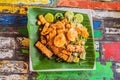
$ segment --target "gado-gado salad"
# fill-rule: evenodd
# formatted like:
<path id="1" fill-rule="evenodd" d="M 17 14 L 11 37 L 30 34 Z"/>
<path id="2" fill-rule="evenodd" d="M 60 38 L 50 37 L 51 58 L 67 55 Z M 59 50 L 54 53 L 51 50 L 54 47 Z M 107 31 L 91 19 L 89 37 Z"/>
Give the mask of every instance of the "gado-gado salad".
<path id="1" fill-rule="evenodd" d="M 66 62 L 79 62 L 80 59 L 85 59 L 86 53 L 85 48 L 87 48 L 87 46 L 85 44 L 89 35 L 87 28 L 83 25 L 82 24 L 82 23 L 84 19 L 83 15 L 78 13 L 79 14 L 76 14 L 71 11 L 67 11 L 64 13 L 58 13 L 54 14 L 50 13 L 46 13 L 45 15 L 38 15 L 37 25 L 39 26 L 39 39 L 35 44 L 35 45 L 46 57 L 51 58 L 55 55 L 56 56 L 61 60 L 65 61 Z"/>

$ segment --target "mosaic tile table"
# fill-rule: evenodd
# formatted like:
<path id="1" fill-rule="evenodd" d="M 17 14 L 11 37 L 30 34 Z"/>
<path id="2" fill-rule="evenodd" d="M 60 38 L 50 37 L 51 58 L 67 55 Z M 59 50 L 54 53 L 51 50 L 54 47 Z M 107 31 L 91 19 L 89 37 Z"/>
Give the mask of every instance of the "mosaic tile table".
<path id="1" fill-rule="evenodd" d="M 28 7 L 40 7 L 37 5 L 38 6 L 34 5 L 35 6 L 21 4 L 17 5 L 13 3 L 15 3 L 14 1 L 11 6 L 11 4 L 3 4 L 2 0 L 1 0 L 1 4 L 0 7 L 1 11 L 0 16 L 0 61 L 0 80 L 8 80 L 13 79 L 18 80 L 18 79 L 23 80 L 120 80 L 120 44 L 119 46 L 120 42 L 120 11 L 116 11 L 100 10 L 92 10 L 93 18 L 94 35 L 95 39 L 96 53 L 96 70 L 90 71 L 80 71 L 62 72 L 51 72 L 47 73 L 37 72 L 33 72 L 29 71 L 28 67 L 29 65 L 29 52 L 28 41 L 29 43 L 27 28 L 26 29 L 27 24 L 27 20 L 26 11 Z M 57 1 L 50 0 L 49 3 L 50 4 L 44 5 L 46 4 L 42 4 L 42 7 L 51 7 L 51 3 L 50 1 L 53 1 L 52 6 L 52 7 L 56 7 Z M 2 67 L 5 63 L 9 67 L 8 70 L 3 69 L 3 67 Z M 13 65 L 15 65 L 16 69 L 10 68 Z M 21 2 L 25 2 L 25 0 L 21 0 Z M 71 5 L 74 6 L 76 5 Z M 60 0 L 62 1 L 64 0 Z"/>

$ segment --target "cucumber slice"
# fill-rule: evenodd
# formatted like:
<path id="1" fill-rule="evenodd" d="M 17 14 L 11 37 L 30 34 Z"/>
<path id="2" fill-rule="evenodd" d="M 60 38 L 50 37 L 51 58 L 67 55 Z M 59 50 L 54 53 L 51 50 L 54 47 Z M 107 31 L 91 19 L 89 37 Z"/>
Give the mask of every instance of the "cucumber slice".
<path id="1" fill-rule="evenodd" d="M 66 13 L 65 11 L 65 17 L 69 20 L 67 21 L 71 21 L 73 19 L 74 15 L 75 14 L 71 11 L 67 11 Z"/>
<path id="2" fill-rule="evenodd" d="M 45 20 L 48 22 L 54 22 L 54 15 L 50 13 L 47 13 L 45 16 Z"/>
<path id="3" fill-rule="evenodd" d="M 59 21 L 64 19 L 64 17 L 62 13 L 56 13 L 55 16 L 55 21 Z"/>
<path id="4" fill-rule="evenodd" d="M 83 22 L 83 18 L 84 19 L 82 14 L 76 14 L 73 19 L 73 22 L 77 24 L 78 23 L 79 23 Z"/>

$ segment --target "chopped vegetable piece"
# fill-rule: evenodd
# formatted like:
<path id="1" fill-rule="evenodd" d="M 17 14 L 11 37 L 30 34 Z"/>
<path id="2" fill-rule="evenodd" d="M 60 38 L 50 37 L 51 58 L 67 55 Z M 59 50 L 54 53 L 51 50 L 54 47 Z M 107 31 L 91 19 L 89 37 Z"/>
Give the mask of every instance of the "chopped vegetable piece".
<path id="1" fill-rule="evenodd" d="M 55 16 L 55 20 L 58 21 L 63 20 L 64 17 L 62 13 L 56 13 Z"/>
<path id="2" fill-rule="evenodd" d="M 78 57 L 74 57 L 73 60 L 73 62 L 79 62 L 79 58 Z"/>
<path id="3" fill-rule="evenodd" d="M 76 14 L 73 19 L 73 22 L 77 24 L 83 22 L 83 15 L 81 14 Z"/>
<path id="4" fill-rule="evenodd" d="M 45 16 L 46 21 L 49 22 L 54 22 L 54 15 L 50 13 L 47 13 Z"/>
<path id="5" fill-rule="evenodd" d="M 81 53 L 80 57 L 81 59 L 85 60 L 86 54 L 84 51 L 83 53 Z"/>
<path id="6" fill-rule="evenodd" d="M 78 53 L 74 52 L 76 53 L 73 53 L 73 56 L 78 56 Z"/>
<path id="7" fill-rule="evenodd" d="M 30 52 L 26 49 L 22 49 L 22 53 L 24 54 L 28 54 Z"/>
<path id="8" fill-rule="evenodd" d="M 74 15 L 75 14 L 71 11 L 67 11 L 66 13 L 65 11 L 65 17 L 69 19 L 67 20 L 70 21 L 73 19 Z"/>

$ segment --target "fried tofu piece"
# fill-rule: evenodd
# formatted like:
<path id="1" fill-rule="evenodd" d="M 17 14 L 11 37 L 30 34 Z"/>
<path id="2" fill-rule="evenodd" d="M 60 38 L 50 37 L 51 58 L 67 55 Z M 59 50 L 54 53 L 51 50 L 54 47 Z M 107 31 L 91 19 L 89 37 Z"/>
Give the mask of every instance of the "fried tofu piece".
<path id="1" fill-rule="evenodd" d="M 65 27 L 63 23 L 59 21 L 57 22 L 56 22 L 54 26 L 58 29 L 62 29 L 65 30 Z"/>
<path id="2" fill-rule="evenodd" d="M 43 16 L 44 15 L 39 15 L 38 18 L 40 21 L 42 25 L 43 23 L 43 26 L 46 22 L 47 24 L 47 22 Z"/>
<path id="3" fill-rule="evenodd" d="M 76 31 L 77 29 L 78 34 L 87 39 L 89 36 L 89 34 L 86 27 L 75 27 Z"/>
<path id="4" fill-rule="evenodd" d="M 55 55 L 59 57 L 65 61 L 67 61 L 67 60 L 69 56 L 65 54 L 60 52 L 60 48 L 59 48 L 55 46 L 54 46 L 50 43 L 49 45 L 52 50 L 53 51 Z"/>
<path id="5" fill-rule="evenodd" d="M 49 39 L 53 39 L 56 35 L 56 30 L 54 28 L 49 34 Z"/>
<path id="6" fill-rule="evenodd" d="M 41 42 L 41 43 L 45 45 L 47 42 L 44 36 L 40 36 Z"/>
<path id="7" fill-rule="evenodd" d="M 29 47 L 29 39 L 28 38 L 24 38 L 22 41 L 22 46 Z"/>
<path id="8" fill-rule="evenodd" d="M 74 57 L 72 55 L 68 57 L 70 58 L 67 59 L 67 62 L 73 62 Z"/>
<path id="9" fill-rule="evenodd" d="M 48 44 L 55 55 L 59 54 L 59 48 L 53 45 L 52 44 L 51 40 Z"/>
<path id="10" fill-rule="evenodd" d="M 46 35 L 47 33 L 46 32 L 48 31 L 49 27 L 50 24 L 48 23 L 46 23 L 43 28 L 42 32 L 41 33 L 42 35 Z"/>
<path id="11" fill-rule="evenodd" d="M 60 53 L 56 55 L 65 61 L 68 61 L 66 60 L 70 57 L 68 55 L 61 53 Z"/>
<path id="12" fill-rule="evenodd" d="M 64 19 L 61 21 L 64 25 L 68 23 L 68 21 L 66 17 L 65 19 Z"/>
<path id="13" fill-rule="evenodd" d="M 79 45 L 73 45 L 69 44 L 68 46 L 67 44 L 67 50 L 71 52 L 76 52 L 80 53 L 85 51 L 83 46 Z"/>
<path id="14" fill-rule="evenodd" d="M 51 58 L 53 54 L 50 50 L 39 41 L 34 45 L 40 50 L 41 50 L 43 54 L 44 54 L 49 58 Z"/>
<path id="15" fill-rule="evenodd" d="M 66 50 L 62 50 L 62 53 L 68 55 L 69 57 L 72 53 Z"/>
<path id="16" fill-rule="evenodd" d="M 41 25 L 41 21 L 38 20 L 37 23 L 38 27 L 39 26 Z"/>

